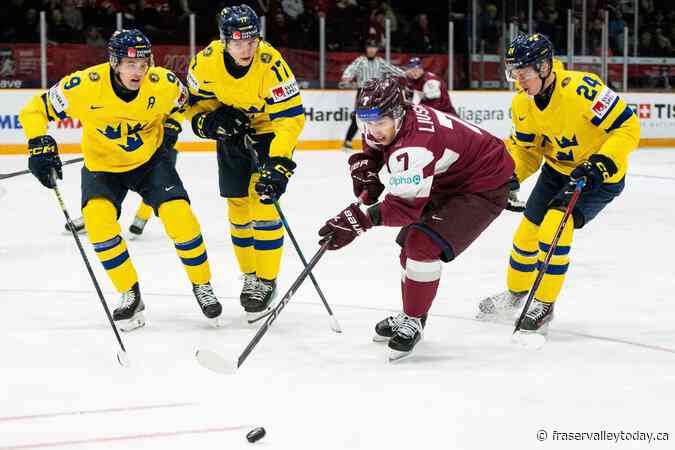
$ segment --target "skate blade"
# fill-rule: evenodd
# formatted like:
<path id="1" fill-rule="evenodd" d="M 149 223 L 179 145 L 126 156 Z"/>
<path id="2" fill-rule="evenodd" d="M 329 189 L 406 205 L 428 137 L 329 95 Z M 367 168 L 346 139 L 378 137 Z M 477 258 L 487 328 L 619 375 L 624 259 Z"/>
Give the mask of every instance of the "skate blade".
<path id="1" fill-rule="evenodd" d="M 134 315 L 131 319 L 123 320 L 119 320 L 115 322 L 120 330 L 125 332 L 129 332 L 134 330 L 145 326 L 146 322 L 143 313 L 139 312 Z"/>
<path id="2" fill-rule="evenodd" d="M 235 361 L 226 359 L 214 351 L 206 349 L 196 349 L 195 356 L 199 364 L 203 367 L 212 371 L 223 374 L 234 374 L 237 370 L 237 365 Z"/>
<path id="3" fill-rule="evenodd" d="M 217 328 L 221 328 L 225 326 L 225 321 L 222 317 L 222 313 L 221 316 L 220 316 L 213 318 L 207 319 L 210 326 L 217 329 Z"/>
<path id="4" fill-rule="evenodd" d="M 511 339 L 513 343 L 518 345 L 523 348 L 530 350 L 538 350 L 542 348 L 546 342 L 547 338 L 545 334 L 538 332 L 526 331 L 520 330 L 513 334 Z"/>
<path id="5" fill-rule="evenodd" d="M 387 342 L 392 338 L 390 337 L 381 336 L 376 333 L 373 337 L 372 340 L 374 342 L 379 343 L 383 343 Z"/>
<path id="6" fill-rule="evenodd" d="M 390 351 L 388 357 L 388 362 L 393 363 L 399 362 L 408 358 L 412 355 L 412 350 L 407 352 L 390 349 Z"/>
<path id="7" fill-rule="evenodd" d="M 257 322 L 269 315 L 276 307 L 279 302 L 279 298 L 275 295 L 270 302 L 270 303 L 265 310 L 258 312 L 246 312 L 247 320 L 248 324 L 252 324 Z"/>

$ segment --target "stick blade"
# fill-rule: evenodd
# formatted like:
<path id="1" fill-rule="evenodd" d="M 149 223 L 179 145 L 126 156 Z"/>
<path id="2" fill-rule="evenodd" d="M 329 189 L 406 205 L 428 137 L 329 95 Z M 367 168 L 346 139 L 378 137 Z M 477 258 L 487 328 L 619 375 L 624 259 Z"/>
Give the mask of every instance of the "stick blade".
<path id="1" fill-rule="evenodd" d="M 234 374 L 237 370 L 237 365 L 235 361 L 226 359 L 216 352 L 208 349 L 196 349 L 195 356 L 200 365 L 205 368 L 218 373 L 229 375 Z"/>
<path id="2" fill-rule="evenodd" d="M 122 367 L 128 368 L 131 366 L 131 362 L 126 351 L 120 349 L 117 353 L 117 359 L 119 363 Z"/>
<path id="3" fill-rule="evenodd" d="M 337 320 L 334 316 L 330 316 L 329 322 L 330 324 L 330 328 L 336 333 L 342 333 L 342 329 L 341 329 L 340 325 Z"/>

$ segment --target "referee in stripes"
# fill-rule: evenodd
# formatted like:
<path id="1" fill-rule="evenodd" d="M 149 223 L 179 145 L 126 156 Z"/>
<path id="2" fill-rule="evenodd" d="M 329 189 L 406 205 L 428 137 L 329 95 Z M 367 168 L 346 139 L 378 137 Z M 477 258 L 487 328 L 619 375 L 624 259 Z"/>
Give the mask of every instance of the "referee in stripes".
<path id="1" fill-rule="evenodd" d="M 365 47 L 366 54 L 359 57 L 352 61 L 347 68 L 343 72 L 339 87 L 344 88 L 352 87 L 352 83 L 356 81 L 357 90 L 356 97 L 358 98 L 359 93 L 364 84 L 369 80 L 373 78 L 381 78 L 388 74 L 398 77 L 405 77 L 405 72 L 401 69 L 386 62 L 383 58 L 376 56 L 380 47 L 374 39 L 367 39 Z M 351 122 L 343 144 L 343 150 L 348 151 L 352 150 L 352 140 L 357 130 L 355 111 L 350 114 Z"/>

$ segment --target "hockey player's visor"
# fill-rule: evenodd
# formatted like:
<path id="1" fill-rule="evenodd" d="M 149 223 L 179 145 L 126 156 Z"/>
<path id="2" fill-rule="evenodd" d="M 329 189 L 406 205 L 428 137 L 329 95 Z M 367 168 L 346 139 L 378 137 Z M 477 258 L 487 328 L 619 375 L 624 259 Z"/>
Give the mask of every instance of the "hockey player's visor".
<path id="1" fill-rule="evenodd" d="M 505 73 L 507 81 L 512 82 L 520 82 L 529 80 L 538 77 L 538 73 L 536 69 L 533 65 L 529 65 L 522 67 L 518 65 L 506 63 L 505 66 Z"/>

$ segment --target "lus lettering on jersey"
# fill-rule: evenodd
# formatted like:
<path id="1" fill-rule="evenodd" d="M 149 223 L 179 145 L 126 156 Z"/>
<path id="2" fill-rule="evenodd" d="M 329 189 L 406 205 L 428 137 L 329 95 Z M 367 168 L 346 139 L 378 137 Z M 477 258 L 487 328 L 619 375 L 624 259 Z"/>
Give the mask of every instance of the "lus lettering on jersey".
<path id="1" fill-rule="evenodd" d="M 413 111 L 417 119 L 419 125 L 418 130 L 428 132 L 434 132 L 435 130 L 434 124 L 430 116 L 429 112 L 426 108 L 418 106 L 413 106 Z"/>

